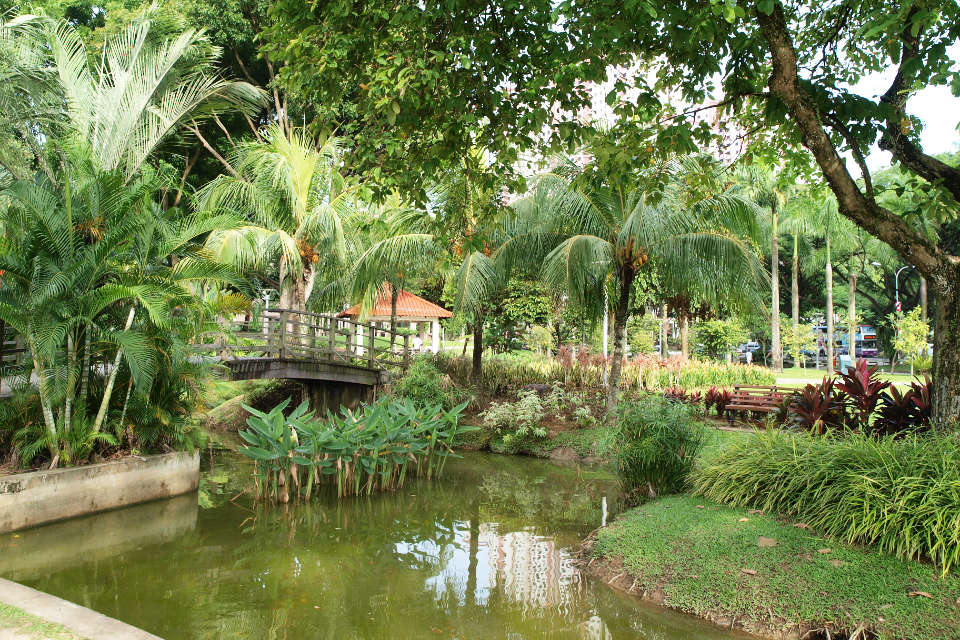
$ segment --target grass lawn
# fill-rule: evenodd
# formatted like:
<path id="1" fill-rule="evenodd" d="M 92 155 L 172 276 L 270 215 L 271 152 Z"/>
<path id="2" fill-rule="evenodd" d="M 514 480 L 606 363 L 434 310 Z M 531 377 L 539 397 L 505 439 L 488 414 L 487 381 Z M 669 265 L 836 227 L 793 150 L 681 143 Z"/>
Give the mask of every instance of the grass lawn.
<path id="1" fill-rule="evenodd" d="M 960 638 L 960 579 L 950 576 L 941 580 L 933 567 L 819 538 L 811 531 L 770 516 L 715 504 L 693 496 L 671 496 L 651 502 L 631 511 L 598 533 L 591 555 L 605 559 L 592 570 L 615 576 L 613 582 L 635 593 L 645 591 L 659 595 L 666 606 L 729 624 L 732 619 L 747 630 L 761 631 L 830 628 L 832 633 L 855 630 L 862 625 L 882 638 L 911 639 Z"/>
<path id="2" fill-rule="evenodd" d="M 776 374 L 777 378 L 781 380 L 797 380 L 796 386 L 803 386 L 806 382 L 798 382 L 804 380 L 821 380 L 826 374 L 826 369 L 816 369 L 812 367 L 804 369 L 800 367 L 793 367 L 791 368 L 786 368 L 781 372 Z M 882 380 L 898 383 L 907 384 L 915 379 L 907 373 L 899 373 L 889 374 L 887 369 L 877 371 L 878 377 Z M 786 386 L 795 386 L 787 382 Z"/>
<path id="3" fill-rule="evenodd" d="M 34 616 L 18 608 L 0 603 L 0 637 L 9 637 L 14 640 L 85 640 L 80 636 L 76 635 L 61 625 L 55 624 Z"/>

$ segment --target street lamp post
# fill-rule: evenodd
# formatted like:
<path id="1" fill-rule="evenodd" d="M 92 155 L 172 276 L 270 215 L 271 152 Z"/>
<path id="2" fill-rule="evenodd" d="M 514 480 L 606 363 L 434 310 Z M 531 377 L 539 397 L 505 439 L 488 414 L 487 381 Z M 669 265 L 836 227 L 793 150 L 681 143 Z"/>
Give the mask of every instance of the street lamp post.
<path id="1" fill-rule="evenodd" d="M 915 267 L 912 265 L 907 265 L 902 267 L 896 272 L 895 277 L 895 310 L 898 312 L 902 311 L 901 303 L 899 299 L 899 276 L 902 271 L 906 269 L 912 269 Z"/>
<path id="2" fill-rule="evenodd" d="M 899 298 L 899 276 L 902 271 L 906 269 L 913 269 L 914 265 L 906 265 L 897 270 L 895 277 L 895 311 L 898 313 L 902 311 L 902 307 Z M 894 368 L 893 363 L 893 358 L 891 358 L 891 374 Z M 900 330 L 900 326 L 898 321 L 897 333 L 899 336 Z M 911 375 L 913 375 L 913 364 L 911 360 Z"/>

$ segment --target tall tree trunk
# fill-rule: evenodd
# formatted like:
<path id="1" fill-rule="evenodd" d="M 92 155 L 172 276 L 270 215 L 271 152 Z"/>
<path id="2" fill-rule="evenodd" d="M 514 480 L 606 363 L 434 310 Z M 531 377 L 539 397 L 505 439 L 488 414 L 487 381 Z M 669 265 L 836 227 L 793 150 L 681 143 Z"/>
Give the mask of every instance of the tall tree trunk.
<path id="1" fill-rule="evenodd" d="M 798 243 L 798 234 L 794 233 L 793 240 L 793 251 L 792 274 L 791 289 L 792 325 L 796 336 L 796 334 L 799 324 L 799 266 Z"/>
<path id="2" fill-rule="evenodd" d="M 681 318 L 680 333 L 682 358 L 685 360 L 689 358 L 689 315 L 685 312 L 681 312 Z"/>
<path id="3" fill-rule="evenodd" d="M 477 317 L 474 324 L 473 340 L 472 361 L 471 378 L 476 381 L 479 381 L 482 374 L 483 335 L 484 317 Z"/>
<path id="4" fill-rule="evenodd" d="M 391 285 L 391 304 L 390 327 L 391 334 L 390 343 L 391 352 L 394 346 L 396 336 L 397 312 L 397 305 L 399 294 L 399 290 L 397 286 Z"/>
<path id="5" fill-rule="evenodd" d="M 933 382 L 932 421 L 937 429 L 943 431 L 960 428 L 960 267 L 955 267 L 952 291 L 938 292 L 936 296 L 936 306 L 934 314 L 934 346 L 932 378 Z"/>
<path id="6" fill-rule="evenodd" d="M 74 398 L 76 389 L 76 369 L 77 359 L 76 346 L 72 331 L 67 334 L 68 368 L 69 366 L 66 391 L 64 403 L 64 433 L 69 434 L 71 427 Z"/>
<path id="7" fill-rule="evenodd" d="M 921 275 L 920 278 L 920 289 L 919 293 L 920 297 L 921 313 L 921 317 L 924 322 L 927 322 L 928 316 L 928 299 L 927 282 L 926 278 Z"/>
<path id="8" fill-rule="evenodd" d="M 852 267 L 849 272 L 848 281 L 848 316 L 847 320 L 848 340 L 848 348 L 850 359 L 850 367 L 856 367 L 856 341 L 857 331 L 856 308 L 856 294 L 858 274 Z"/>
<path id="9" fill-rule="evenodd" d="M 667 345 L 668 339 L 668 327 L 669 323 L 668 312 L 669 311 L 667 303 L 663 303 L 661 308 L 660 339 L 660 352 L 661 358 L 665 359 L 668 357 L 669 353 Z"/>
<path id="10" fill-rule="evenodd" d="M 629 310 L 629 304 L 636 272 L 632 265 L 620 266 L 620 289 L 614 313 L 613 350 L 608 386 L 607 403 L 607 409 L 608 415 L 612 416 L 617 408 L 619 396 L 619 385 L 624 355 L 624 339 L 626 322 Z"/>
<path id="11" fill-rule="evenodd" d="M 40 398 L 42 413 L 48 437 L 47 447 L 52 457 L 50 468 L 55 468 L 59 460 L 60 453 L 57 441 L 56 423 L 49 400 L 49 396 L 46 383 L 43 376 L 43 370 L 34 347 L 32 343 L 29 346 L 33 360 L 35 376 L 37 376 L 37 385 Z"/>
<path id="12" fill-rule="evenodd" d="M 83 413 L 85 414 L 87 404 L 89 384 L 91 359 L 91 338 L 93 329 L 92 324 L 88 322 L 84 328 L 84 341 L 80 389 L 78 400 L 78 405 Z"/>
<path id="13" fill-rule="evenodd" d="M 122 350 L 118 347 L 108 379 L 97 415 L 92 429 L 92 433 L 98 433 L 102 427 L 110 401 L 115 383 L 122 355 Z M 132 325 L 135 313 L 135 306 L 132 305 L 129 311 L 127 320 L 124 327 L 124 331 L 129 330 Z"/>
<path id="14" fill-rule="evenodd" d="M 825 269 L 826 289 L 826 309 L 827 343 L 826 347 L 827 369 L 828 375 L 832 376 L 834 374 L 835 340 L 834 315 L 833 290 L 833 274 L 831 258 L 831 243 L 829 233 L 826 239 L 826 265 Z"/>
<path id="15" fill-rule="evenodd" d="M 771 248 L 771 344 L 773 369 L 779 372 L 783 370 L 783 362 L 780 329 L 779 261 L 778 238 L 778 215 L 776 206 L 771 207 L 772 223 Z"/>

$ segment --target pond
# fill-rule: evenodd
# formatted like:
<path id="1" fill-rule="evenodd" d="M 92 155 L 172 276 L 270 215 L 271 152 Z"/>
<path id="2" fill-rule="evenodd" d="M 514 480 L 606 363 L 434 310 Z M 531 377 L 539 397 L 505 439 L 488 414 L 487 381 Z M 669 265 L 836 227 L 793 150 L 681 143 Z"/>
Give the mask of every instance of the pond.
<path id="1" fill-rule="evenodd" d="M 697 620 L 637 602 L 578 572 L 571 555 L 580 539 L 602 523 L 605 503 L 611 515 L 616 509 L 616 482 L 608 472 L 565 466 L 538 460 L 474 453 L 450 462 L 442 480 L 411 480 L 397 493 L 339 501 L 326 495 L 307 505 L 258 507 L 242 492 L 252 467 L 234 453 L 221 453 L 206 461 L 200 496 L 190 495 L 0 536 L 0 575 L 81 604 L 171 640 L 191 638 L 311 639 L 316 638 L 441 638 L 714 639 L 734 637 Z"/>

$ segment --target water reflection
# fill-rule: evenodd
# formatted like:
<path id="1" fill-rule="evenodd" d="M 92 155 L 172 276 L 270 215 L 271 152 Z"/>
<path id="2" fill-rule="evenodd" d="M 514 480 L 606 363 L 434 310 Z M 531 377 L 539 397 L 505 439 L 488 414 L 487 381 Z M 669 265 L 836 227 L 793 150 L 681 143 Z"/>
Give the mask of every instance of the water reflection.
<path id="1" fill-rule="evenodd" d="M 237 458 L 222 459 L 215 470 L 222 488 L 193 519 L 159 511 L 151 520 L 168 523 L 174 535 L 103 547 L 104 551 L 67 561 L 33 560 L 57 533 L 41 528 L 23 533 L 23 542 L 32 550 L 16 569 L 29 585 L 78 602 L 172 640 L 179 638 L 559 638 L 584 639 L 642 638 L 662 640 L 727 637 L 690 619 L 642 607 L 579 574 L 569 550 L 600 521 L 602 498 L 615 496 L 614 482 L 607 474 L 556 467 L 547 463 L 476 454 L 452 464 L 441 482 L 414 482 L 397 494 L 343 501 L 331 499 L 280 508 L 253 505 L 243 497 L 230 501 L 240 490 L 250 469 Z"/>

